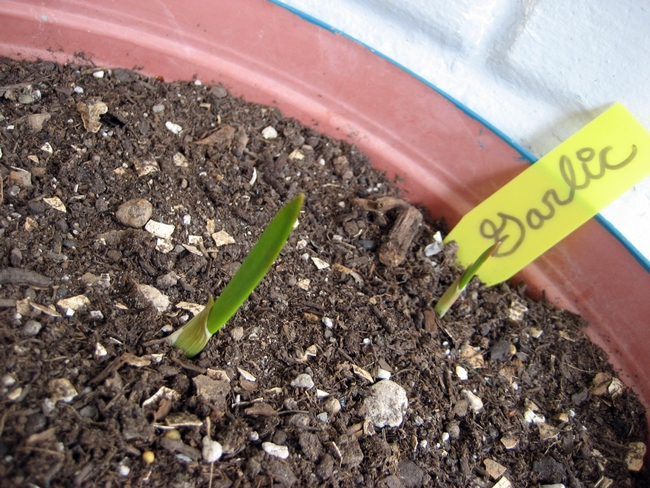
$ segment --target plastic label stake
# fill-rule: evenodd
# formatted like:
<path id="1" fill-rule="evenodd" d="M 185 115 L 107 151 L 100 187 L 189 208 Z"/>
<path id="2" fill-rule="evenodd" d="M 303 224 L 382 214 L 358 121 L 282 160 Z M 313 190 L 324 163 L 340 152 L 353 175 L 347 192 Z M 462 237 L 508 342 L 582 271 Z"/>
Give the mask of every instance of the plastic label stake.
<path id="1" fill-rule="evenodd" d="M 505 281 L 588 220 L 650 173 L 650 134 L 621 103 L 617 103 L 519 175 L 463 217 L 459 223 L 447 237 L 445 241 L 457 241 L 459 248 L 457 256 L 461 266 L 468 267 L 487 248 L 499 240 L 503 243 L 478 272 L 480 279 L 489 286 Z"/>

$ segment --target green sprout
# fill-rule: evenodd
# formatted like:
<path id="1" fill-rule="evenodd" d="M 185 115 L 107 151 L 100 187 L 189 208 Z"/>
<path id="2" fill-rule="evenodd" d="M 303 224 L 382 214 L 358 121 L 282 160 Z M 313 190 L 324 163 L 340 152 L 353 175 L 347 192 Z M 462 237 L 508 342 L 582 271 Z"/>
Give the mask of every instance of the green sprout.
<path id="1" fill-rule="evenodd" d="M 268 226 L 216 301 L 210 296 L 207 304 L 201 312 L 181 328 L 166 338 L 168 343 L 172 346 L 183 350 L 188 358 L 194 357 L 202 351 L 210 338 L 229 320 L 246 300 L 264 277 L 280 253 L 290 234 L 299 215 L 304 199 L 304 194 L 299 194 L 279 211 Z"/>
<path id="2" fill-rule="evenodd" d="M 434 308 L 435 312 L 439 318 L 442 318 L 466 288 L 472 277 L 477 273 L 479 269 L 485 262 L 498 248 L 501 243 L 501 240 L 488 248 L 480 255 L 476 261 L 465 270 L 463 274 L 454 281 L 451 286 L 447 289 Z"/>

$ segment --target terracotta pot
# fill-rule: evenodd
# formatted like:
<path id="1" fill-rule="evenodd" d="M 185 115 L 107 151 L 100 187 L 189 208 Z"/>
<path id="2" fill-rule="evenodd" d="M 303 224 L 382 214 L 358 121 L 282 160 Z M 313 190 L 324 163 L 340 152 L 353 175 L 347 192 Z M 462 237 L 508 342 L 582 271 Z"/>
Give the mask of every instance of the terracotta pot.
<path id="1" fill-rule="evenodd" d="M 370 156 L 374 165 L 398 179 L 409 200 L 426 205 L 434 217 L 444 216 L 452 227 L 461 216 L 528 166 L 526 158 L 502 137 L 412 75 L 352 41 L 321 28 L 265 0 L 194 0 L 186 3 L 173 0 L 5 0 L 0 3 L 0 54 L 16 58 L 38 58 L 61 61 L 93 62 L 97 66 L 135 68 L 148 75 L 163 76 L 166 80 L 198 78 L 205 83 L 223 83 L 233 94 L 251 101 L 278 106 L 284 113 L 335 137 L 349 140 Z M 557 305 L 579 313 L 589 321 L 588 335 L 609 354 L 622 379 L 650 406 L 650 303 L 650 275 L 614 236 L 593 219 L 519 274 L 517 278 L 525 280 L 534 296 L 542 292 Z"/>

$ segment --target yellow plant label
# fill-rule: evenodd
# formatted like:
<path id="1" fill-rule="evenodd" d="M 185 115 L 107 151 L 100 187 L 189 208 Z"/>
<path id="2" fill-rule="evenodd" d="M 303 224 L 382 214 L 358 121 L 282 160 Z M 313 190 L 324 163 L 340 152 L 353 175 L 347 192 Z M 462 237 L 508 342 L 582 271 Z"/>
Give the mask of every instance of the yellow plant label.
<path id="1" fill-rule="evenodd" d="M 492 244 L 501 241 L 501 245 L 479 270 L 478 275 L 485 284 L 492 285 L 505 281 L 588 220 L 650 173 L 650 134 L 619 102 L 512 180 L 463 217 L 445 240 L 459 243 L 458 260 L 463 267 L 469 266 Z"/>

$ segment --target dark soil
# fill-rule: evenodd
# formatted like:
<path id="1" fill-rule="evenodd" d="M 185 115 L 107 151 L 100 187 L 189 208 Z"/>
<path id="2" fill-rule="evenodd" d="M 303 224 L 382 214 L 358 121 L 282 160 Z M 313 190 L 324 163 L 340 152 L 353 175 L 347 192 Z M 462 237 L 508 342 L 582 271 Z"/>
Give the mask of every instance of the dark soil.
<path id="1" fill-rule="evenodd" d="M 212 472 L 212 487 L 315 486 L 458 487 L 525 486 L 558 483 L 573 487 L 647 486 L 646 471 L 631 473 L 626 464 L 630 443 L 646 440 L 644 407 L 615 377 L 604 353 L 585 339 L 580 318 L 505 284 L 488 289 L 476 281 L 446 317 L 437 322 L 431 307 L 458 273 L 451 248 L 427 258 L 424 249 L 445 224 L 415 218 L 413 242 L 393 230 L 399 217 L 413 210 L 355 147 L 319 134 L 273 109 L 230 97 L 225 89 L 186 82 L 167 83 L 126 70 L 105 70 L 103 79 L 94 75 L 98 68 L 41 62 L 32 64 L 0 59 L 0 164 L 3 191 L 0 218 L 0 478 L 3 486 L 208 486 Z M 189 360 L 160 340 L 191 316 L 181 302 L 204 304 L 210 293 L 218 294 L 277 210 L 299 191 L 307 195 L 299 223 L 280 257 L 251 298 L 197 358 Z M 376 427 L 363 404 L 389 372 L 391 380 L 405 390 L 409 404 L 399 427 Z M 116 219 L 118 207 L 133 198 L 151 202 L 154 221 L 175 226 L 170 242 L 161 242 L 144 228 L 132 228 Z M 211 466 L 200 455 L 206 429 L 223 447 L 222 458 Z M 79 112 L 101 100 L 109 107 L 96 133 Z M 140 285 L 152 285 L 167 296 L 171 305 L 158 311 L 142 294 Z M 405 261 L 397 264 L 395 236 L 407 239 Z M 289 449 L 286 460 L 267 453 L 269 442 Z M 223 229 L 236 243 L 217 246 L 214 235 Z M 300 374 L 310 375 L 314 388 L 292 386 Z M 183 127 L 179 135 L 166 128 L 168 120 Z M 264 139 L 262 130 L 271 126 L 278 138 Z M 81 296 L 80 306 L 60 300 Z M 155 457 L 150 464 L 142 456 L 149 450 Z M 164 386 L 167 392 L 147 402 Z"/>

